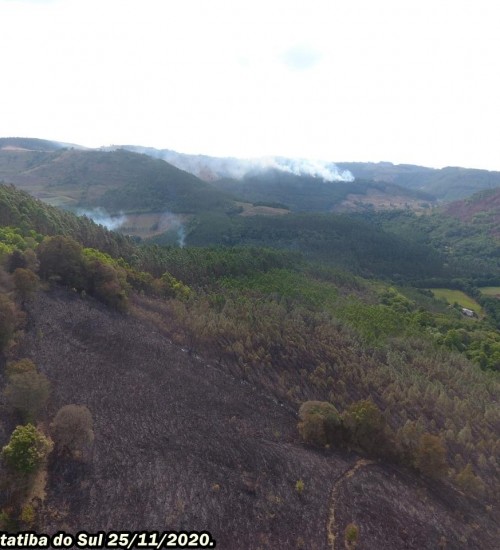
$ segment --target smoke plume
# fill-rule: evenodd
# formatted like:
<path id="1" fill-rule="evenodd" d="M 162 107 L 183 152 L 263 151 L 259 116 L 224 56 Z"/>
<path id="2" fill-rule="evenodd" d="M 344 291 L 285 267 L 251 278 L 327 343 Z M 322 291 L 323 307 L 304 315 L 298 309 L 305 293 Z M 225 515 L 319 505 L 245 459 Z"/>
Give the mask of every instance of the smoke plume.
<path id="1" fill-rule="evenodd" d="M 256 159 L 255 164 L 255 168 L 266 169 L 273 169 L 293 174 L 299 176 L 304 175 L 322 179 L 328 182 L 340 181 L 347 182 L 354 181 L 354 177 L 349 170 L 340 171 L 334 163 L 319 160 L 301 159 L 292 159 L 281 157 L 271 157 L 267 159 Z"/>
<path id="2" fill-rule="evenodd" d="M 352 173 L 347 170 L 341 170 L 332 162 L 298 158 L 289 158 L 276 156 L 246 159 L 229 157 L 214 157 L 181 153 L 166 149 L 158 149 L 146 147 L 125 145 L 127 146 L 113 146 L 102 149 L 109 150 L 121 148 L 164 160 L 182 170 L 189 172 L 206 181 L 212 181 L 223 178 L 243 179 L 247 174 L 272 169 L 285 172 L 299 176 L 303 175 L 322 179 L 328 182 L 334 182 L 338 181 L 351 182 L 355 179 Z"/>
<path id="3" fill-rule="evenodd" d="M 101 207 L 90 209 L 77 209 L 76 214 L 79 216 L 85 216 L 92 220 L 96 223 L 105 227 L 109 230 L 116 230 L 122 226 L 127 220 L 127 218 L 125 215 L 121 214 L 117 216 L 111 216 L 105 209 Z"/>
<path id="4" fill-rule="evenodd" d="M 181 216 L 167 211 L 163 213 L 158 223 L 158 232 L 163 233 L 168 231 L 177 233 L 177 242 L 180 248 L 184 248 L 185 245 L 186 233 L 183 220 Z"/>

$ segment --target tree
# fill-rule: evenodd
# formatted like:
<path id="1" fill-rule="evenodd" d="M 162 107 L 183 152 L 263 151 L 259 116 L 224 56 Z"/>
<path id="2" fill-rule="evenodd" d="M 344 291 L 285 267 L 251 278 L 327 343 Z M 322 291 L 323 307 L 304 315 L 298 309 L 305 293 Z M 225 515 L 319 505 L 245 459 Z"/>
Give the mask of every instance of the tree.
<path id="1" fill-rule="evenodd" d="M 124 274 L 120 273 L 118 269 L 111 265 L 102 262 L 98 260 L 93 260 L 87 266 L 87 289 L 89 293 L 110 306 L 120 311 L 126 311 L 128 302 L 126 292 L 126 278 Z"/>
<path id="2" fill-rule="evenodd" d="M 325 445 L 336 442 L 341 436 L 342 427 L 340 415 L 337 410 L 331 403 L 318 401 L 307 401 L 302 404 L 299 410 L 299 419 L 298 428 L 300 436 L 305 442 L 317 445 Z"/>
<path id="3" fill-rule="evenodd" d="M 7 269 L 11 274 L 18 268 L 27 268 L 27 261 L 22 251 L 16 248 L 13 251 L 9 257 L 7 263 Z"/>
<path id="4" fill-rule="evenodd" d="M 464 491 L 480 496 L 484 494 L 485 488 L 484 483 L 480 477 L 475 475 L 470 462 L 456 475 L 456 482 Z"/>
<path id="5" fill-rule="evenodd" d="M 21 300 L 24 301 L 28 299 L 36 291 L 38 284 L 38 278 L 36 274 L 32 271 L 28 269 L 20 268 L 16 268 L 13 274 L 13 278 L 16 292 Z"/>
<path id="6" fill-rule="evenodd" d="M 385 446 L 385 436 L 384 432 L 385 424 L 384 418 L 379 408 L 370 400 L 363 400 L 352 403 L 344 413 L 342 418 L 348 433 L 349 440 L 356 445 L 367 450 L 373 450 L 377 447 L 381 446 Z"/>
<path id="7" fill-rule="evenodd" d="M 38 430 L 31 424 L 24 426 L 17 426 L 13 432 L 9 442 L 2 450 L 1 456 L 8 467 L 22 474 L 30 474 L 34 472 L 39 468 L 50 452 L 52 448 L 51 442 Z"/>
<path id="8" fill-rule="evenodd" d="M 86 447 L 94 441 L 93 420 L 90 410 L 85 406 L 81 405 L 71 404 L 62 407 L 57 413 L 50 426 L 51 434 L 59 453 L 64 454 L 69 454 L 73 456 L 78 456 Z"/>
<path id="9" fill-rule="evenodd" d="M 16 320 L 15 308 L 14 303 L 6 296 L 0 293 L 0 352 L 6 347 L 14 332 Z"/>
<path id="10" fill-rule="evenodd" d="M 416 452 L 415 465 L 421 472 L 430 477 L 438 478 L 447 473 L 448 467 L 446 459 L 446 450 L 444 444 L 439 436 L 432 435 L 428 433 L 424 433 L 420 438 L 419 445 Z"/>
<path id="11" fill-rule="evenodd" d="M 46 237 L 42 243 L 37 247 L 37 253 L 40 263 L 39 269 L 41 277 L 47 279 L 51 277 L 58 277 L 63 284 L 81 289 L 85 288 L 85 268 L 81 245 L 72 239 L 64 236 L 56 236 L 52 237 Z"/>
<path id="12" fill-rule="evenodd" d="M 19 412 L 25 421 L 31 421 L 35 420 L 39 412 L 45 405 L 48 399 L 50 391 L 50 384 L 46 376 L 40 373 L 27 371 L 11 375 L 8 383 L 4 391 L 6 399 L 13 409 Z"/>

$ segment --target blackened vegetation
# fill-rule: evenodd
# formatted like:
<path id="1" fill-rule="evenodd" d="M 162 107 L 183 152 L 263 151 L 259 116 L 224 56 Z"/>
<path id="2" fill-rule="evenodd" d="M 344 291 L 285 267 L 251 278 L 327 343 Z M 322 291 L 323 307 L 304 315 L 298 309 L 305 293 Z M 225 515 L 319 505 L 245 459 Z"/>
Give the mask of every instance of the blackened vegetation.
<path id="1" fill-rule="evenodd" d="M 108 310 L 92 301 L 59 291 L 40 295 L 29 312 L 38 327 L 27 334 L 24 353 L 37 357 L 41 370 L 54 382 L 49 417 L 68 402 L 88 406 L 94 418 L 95 441 L 91 463 L 82 464 L 54 458 L 50 464 L 47 497 L 40 511 L 40 528 L 53 531 L 63 528 L 70 530 L 127 529 L 210 529 L 221 548 L 327 548 L 327 524 L 332 484 L 354 465 L 355 456 L 305 448 L 298 438 L 296 414 L 286 402 L 282 407 L 262 386 L 249 384 L 175 347 L 152 327 Z M 359 548 L 429 548 L 435 548 L 443 536 L 452 548 L 493 548 L 496 527 L 487 512 L 472 509 L 464 497 L 434 481 L 428 485 L 413 475 L 375 465 L 343 478 L 336 507 L 336 526 L 341 534 L 353 518 L 360 527 Z M 303 480 L 302 492 L 297 489 L 297 480 Z"/>

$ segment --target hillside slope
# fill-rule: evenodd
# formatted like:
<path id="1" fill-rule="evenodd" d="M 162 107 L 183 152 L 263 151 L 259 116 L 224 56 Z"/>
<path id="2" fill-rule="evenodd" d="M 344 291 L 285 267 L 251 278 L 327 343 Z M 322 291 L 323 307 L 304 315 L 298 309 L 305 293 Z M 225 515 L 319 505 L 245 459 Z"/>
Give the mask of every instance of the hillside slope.
<path id="1" fill-rule="evenodd" d="M 420 166 L 400 164 L 396 165 L 389 162 L 371 163 L 352 162 L 346 163 L 336 163 L 340 168 L 351 171 L 356 178 L 363 178 L 392 183 L 408 189 L 418 190 L 430 194 L 443 201 L 450 201 L 465 198 L 481 190 L 496 188 L 500 186 L 500 172 L 456 167 L 447 167 L 440 169 L 434 169 Z"/>
<path id="2" fill-rule="evenodd" d="M 92 412 L 96 437 L 92 459 L 87 465 L 51 460 L 40 529 L 51 532 L 61 529 L 74 531 L 166 529 L 211 530 L 219 549 L 296 548 L 319 549 L 343 547 L 343 534 L 347 524 L 354 521 L 360 528 L 358 548 L 374 550 L 392 548 L 434 549 L 445 538 L 450 548 L 493 548 L 498 532 L 492 517 L 456 492 L 422 482 L 418 477 L 346 454 L 312 450 L 299 443 L 296 432 L 296 413 L 265 395 L 263 391 L 230 376 L 173 346 L 160 333 L 132 318 L 112 313 L 94 302 L 60 290 L 40 294 L 29 310 L 29 325 L 24 343 L 24 355 L 34 358 L 53 384 L 49 415 L 67 403 L 86 404 Z M 295 488 L 299 478 L 305 483 L 302 495 Z"/>
<path id="3" fill-rule="evenodd" d="M 166 149 L 161 150 L 147 147 L 124 145 L 124 149 L 145 154 L 163 160 L 204 180 L 213 183 L 215 187 L 245 201 L 284 204 L 294 211 L 317 212 L 338 211 L 342 212 L 401 208 L 409 208 L 413 210 L 421 210 L 428 207 L 436 199 L 431 194 L 396 184 L 389 179 L 385 181 L 375 181 L 374 177 L 361 175 L 354 182 L 351 174 L 333 163 L 276 157 L 257 159 L 244 159 L 185 154 Z"/>
<path id="4" fill-rule="evenodd" d="M 495 236 L 500 237 L 500 189 L 492 189 L 494 190 L 480 192 L 467 199 L 451 203 L 443 209 L 443 213 L 448 216 L 456 218 L 463 222 L 481 226 Z"/>
<path id="5" fill-rule="evenodd" d="M 410 191 L 419 191 L 433 198 L 448 201 L 464 198 L 482 190 L 500 187 L 500 172 L 458 167 L 447 167 L 439 169 L 407 164 L 394 164 L 390 162 L 334 162 L 325 164 L 331 166 L 340 173 L 348 170 L 356 180 L 369 180 L 380 183 L 392 184 L 400 188 L 399 195 L 405 196 L 405 189 L 410 203 L 412 197 Z M 215 181 L 227 178 L 240 178 L 252 172 L 252 168 L 265 166 L 269 159 L 246 159 L 215 157 L 204 155 L 185 154 L 170 150 L 147 147 L 124 145 L 125 149 L 146 154 L 156 158 L 160 158 L 207 181 Z"/>
<path id="6" fill-rule="evenodd" d="M 143 155 L 122 150 L 107 152 L 92 150 L 60 149 L 53 151 L 41 151 L 10 149 L 0 149 L 0 181 L 11 183 L 39 198 L 56 205 L 71 208 L 104 206 L 111 212 L 131 212 L 156 211 L 195 212 L 229 207 L 232 203 L 224 194 L 192 175 L 162 161 Z"/>

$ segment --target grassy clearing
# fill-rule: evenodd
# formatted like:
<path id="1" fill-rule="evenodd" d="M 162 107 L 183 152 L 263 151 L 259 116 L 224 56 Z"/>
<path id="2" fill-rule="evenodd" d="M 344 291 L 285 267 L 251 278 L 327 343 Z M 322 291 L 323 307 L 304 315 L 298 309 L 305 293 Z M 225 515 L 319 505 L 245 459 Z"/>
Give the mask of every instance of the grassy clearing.
<path id="1" fill-rule="evenodd" d="M 243 209 L 239 216 L 246 217 L 258 215 L 263 215 L 272 216 L 289 214 L 291 212 L 287 209 L 261 205 L 259 206 L 255 206 L 251 203 L 241 202 L 236 202 L 237 206 L 241 206 Z"/>
<path id="2" fill-rule="evenodd" d="M 472 310 L 478 314 L 482 314 L 482 309 L 480 305 L 472 298 L 467 295 L 463 292 L 458 290 L 445 289 L 441 288 L 434 288 L 429 290 L 431 290 L 436 298 L 445 300 L 451 305 L 457 303 L 461 306 Z"/>
<path id="3" fill-rule="evenodd" d="M 491 287 L 482 287 L 479 289 L 481 293 L 487 296 L 500 297 L 500 286 L 493 286 Z"/>

